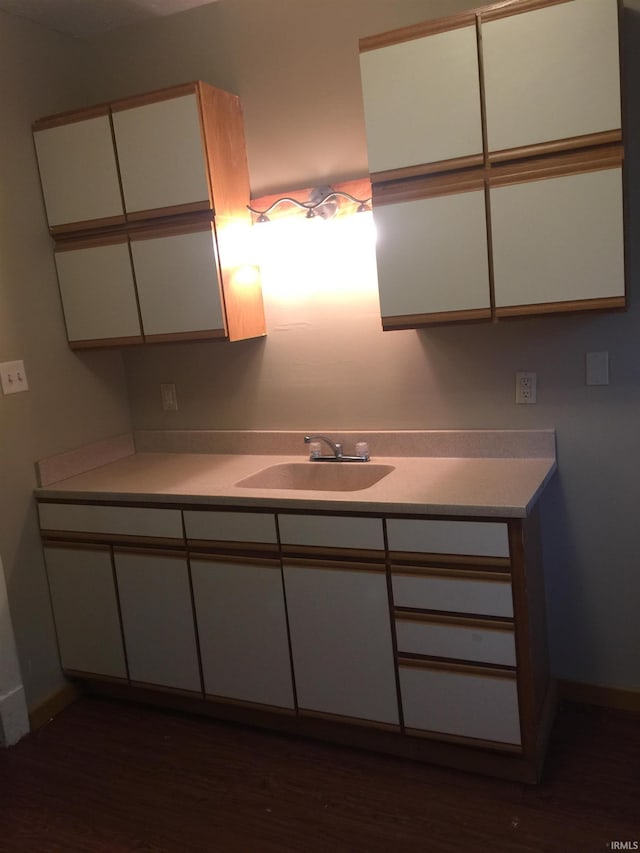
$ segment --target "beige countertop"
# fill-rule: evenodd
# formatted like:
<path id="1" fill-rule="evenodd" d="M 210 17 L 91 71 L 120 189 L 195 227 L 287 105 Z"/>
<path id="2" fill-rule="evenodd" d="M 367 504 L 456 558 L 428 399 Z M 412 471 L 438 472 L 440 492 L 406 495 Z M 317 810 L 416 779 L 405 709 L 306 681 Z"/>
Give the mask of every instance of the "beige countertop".
<path id="1" fill-rule="evenodd" d="M 195 504 L 222 506 L 254 506 L 290 509 L 332 510 L 383 513 L 405 512 L 444 515 L 518 517 L 527 515 L 556 468 L 555 452 L 537 448 L 534 455 L 485 456 L 403 455 L 372 455 L 372 463 L 307 463 L 302 447 L 295 455 L 274 453 L 136 452 L 54 482 L 35 490 L 39 499 Z M 326 491 L 287 489 L 246 488 L 237 485 L 239 481 L 272 465 L 292 462 L 314 465 L 356 465 L 383 464 L 393 466 L 394 470 L 372 486 L 355 491 Z"/>

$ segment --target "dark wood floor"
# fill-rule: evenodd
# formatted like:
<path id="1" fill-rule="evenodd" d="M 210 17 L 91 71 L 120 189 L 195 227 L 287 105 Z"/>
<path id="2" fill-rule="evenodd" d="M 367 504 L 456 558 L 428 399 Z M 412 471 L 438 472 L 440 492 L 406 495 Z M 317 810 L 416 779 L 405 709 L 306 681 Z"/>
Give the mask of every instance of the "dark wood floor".
<path id="1" fill-rule="evenodd" d="M 640 842 L 640 715 L 569 704 L 560 709 L 542 784 L 535 786 L 500 781 L 330 745 L 281 736 L 204 719 L 84 696 L 44 727 L 9 750 L 0 750 L 0 852 L 5 853 L 121 853 L 125 851 L 235 853 L 419 853 L 505 851 L 520 853 L 606 851 L 611 841 Z"/>

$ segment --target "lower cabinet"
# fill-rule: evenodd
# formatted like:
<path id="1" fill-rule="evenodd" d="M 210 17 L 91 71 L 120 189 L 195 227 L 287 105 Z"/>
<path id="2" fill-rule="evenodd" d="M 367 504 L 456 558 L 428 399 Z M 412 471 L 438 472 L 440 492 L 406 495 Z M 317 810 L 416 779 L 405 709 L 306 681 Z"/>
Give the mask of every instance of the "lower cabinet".
<path id="1" fill-rule="evenodd" d="M 536 512 L 528 519 L 450 519 L 238 510 L 155 508 L 43 502 L 39 507 L 45 555 L 62 667 L 67 674 L 103 683 L 103 690 L 129 691 L 131 686 L 163 691 L 184 694 L 175 701 L 228 718 L 338 739 L 404 755 L 535 782 L 554 711 L 546 645 L 543 580 Z"/>
<path id="2" fill-rule="evenodd" d="M 396 725 L 399 723 L 398 705 L 385 566 L 325 562 L 284 560 L 284 572 L 298 709 Z"/>
<path id="3" fill-rule="evenodd" d="M 250 558 L 202 556 L 191 557 L 191 566 L 205 694 L 214 699 L 228 699 L 290 709 L 295 708 L 291 670 L 286 614 L 280 561 Z"/>
<path id="4" fill-rule="evenodd" d="M 93 546 L 73 545 L 65 546 L 47 545 L 44 550 L 62 668 L 67 671 L 112 678 L 127 679 L 127 672 L 110 548 L 106 546 Z"/>
<path id="5" fill-rule="evenodd" d="M 130 677 L 131 681 L 196 692 L 201 692 L 200 677 L 189 574 L 186 556 L 163 551 L 143 550 L 122 550 L 114 548 L 114 557 Z"/>

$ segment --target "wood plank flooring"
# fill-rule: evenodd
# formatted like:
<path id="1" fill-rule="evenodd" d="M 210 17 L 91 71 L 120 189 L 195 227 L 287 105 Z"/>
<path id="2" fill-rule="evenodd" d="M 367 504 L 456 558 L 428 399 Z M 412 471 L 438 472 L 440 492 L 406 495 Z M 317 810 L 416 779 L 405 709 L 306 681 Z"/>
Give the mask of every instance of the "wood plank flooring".
<path id="1" fill-rule="evenodd" d="M 282 736 L 197 717 L 84 696 L 48 724 L 9 750 L 0 750 L 0 852 L 7 853 L 117 853 L 140 851 L 155 853 L 311 853 L 501 853 L 585 853 L 615 849 L 611 841 L 640 842 L 640 715 L 567 703 L 558 714 L 542 784 L 535 786 L 512 783 L 320 743 Z"/>

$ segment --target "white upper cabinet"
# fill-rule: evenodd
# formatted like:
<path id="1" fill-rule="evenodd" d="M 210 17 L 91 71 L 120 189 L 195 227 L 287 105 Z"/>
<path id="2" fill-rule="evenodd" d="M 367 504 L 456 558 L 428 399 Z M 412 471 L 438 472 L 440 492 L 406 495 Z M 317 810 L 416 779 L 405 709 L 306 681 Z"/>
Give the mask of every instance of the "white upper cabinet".
<path id="1" fill-rule="evenodd" d="M 617 0 L 574 0 L 511 15 L 481 23 L 488 148 L 492 152 L 619 129 L 621 121 Z"/>
<path id="2" fill-rule="evenodd" d="M 204 143 L 197 97 L 194 93 L 129 107 L 113 105 L 113 124 L 124 197 L 127 212 L 137 218 L 159 209 L 192 204 L 207 210 L 210 205 L 210 192 L 207 174 Z"/>
<path id="3" fill-rule="evenodd" d="M 220 336 L 225 336 L 225 322 L 220 291 L 215 236 L 209 223 L 202 229 L 182 233 L 163 235 L 161 229 L 157 229 L 153 238 L 132 237 L 131 247 L 144 333 L 147 339 L 160 335 L 176 335 L 193 332 L 218 332 Z"/>
<path id="4" fill-rule="evenodd" d="M 101 224 L 109 220 L 124 221 L 124 213 L 108 108 L 82 112 L 67 119 L 61 118 L 35 123 L 34 137 L 48 222 L 53 230 L 68 230 L 82 222 Z"/>
<path id="5" fill-rule="evenodd" d="M 381 311 L 384 328 L 396 328 L 414 324 L 418 315 L 466 312 L 479 312 L 480 316 L 490 316 L 490 293 L 484 189 L 474 191 L 376 206 L 374 214 L 377 233 L 376 250 Z"/>
<path id="6" fill-rule="evenodd" d="M 86 246 L 74 244 L 60 248 L 54 253 L 68 340 L 75 347 L 81 347 L 92 341 L 94 346 L 98 341 L 143 342 L 127 238 L 123 236 L 116 242 Z"/>
<path id="7" fill-rule="evenodd" d="M 361 44 L 365 49 L 360 55 L 370 172 L 375 173 L 478 155 L 481 162 L 483 150 L 476 29 L 472 18 L 466 26 L 372 49 L 366 49 L 366 40 Z"/>
<path id="8" fill-rule="evenodd" d="M 57 239 L 57 269 L 71 347 L 110 346 L 152 341 L 215 338 L 238 340 L 265 335 L 266 330 L 259 272 L 251 251 L 250 191 L 241 106 L 237 96 L 198 81 L 128 98 L 107 105 L 45 118 L 34 123 L 35 144 L 51 234 Z"/>
<path id="9" fill-rule="evenodd" d="M 491 211 L 496 308 L 499 315 L 523 313 L 516 306 L 553 304 L 618 298 L 623 301 L 625 290 L 621 168 L 612 168 L 491 188 Z"/>

